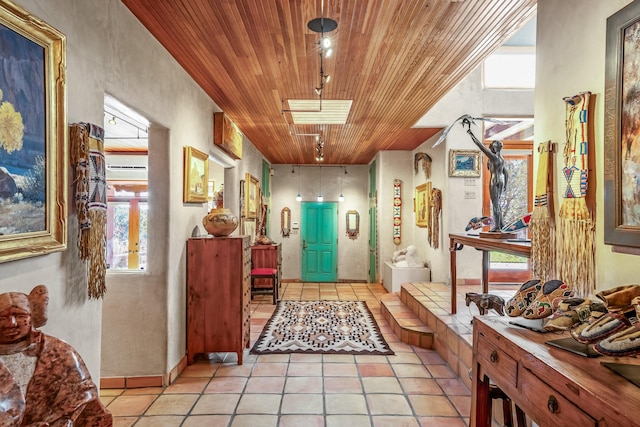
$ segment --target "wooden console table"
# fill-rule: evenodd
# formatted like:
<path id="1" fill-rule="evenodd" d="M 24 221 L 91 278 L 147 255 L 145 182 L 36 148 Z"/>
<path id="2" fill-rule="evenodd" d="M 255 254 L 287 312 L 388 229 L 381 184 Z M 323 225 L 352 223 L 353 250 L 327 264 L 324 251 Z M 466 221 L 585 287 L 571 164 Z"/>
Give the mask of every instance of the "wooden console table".
<path id="1" fill-rule="evenodd" d="M 568 333 L 562 335 L 530 331 L 508 323 L 509 318 L 494 316 L 476 316 L 474 320 L 472 378 L 471 427 L 491 427 L 489 390 L 490 382 L 497 386 L 539 426 L 640 426 L 638 411 L 640 407 L 640 388 L 600 363 L 605 362 L 640 364 L 640 360 L 633 357 L 622 358 L 600 357 L 588 358 L 545 344 L 549 340 L 570 337 Z"/>
<path id="2" fill-rule="evenodd" d="M 487 294 L 489 285 L 488 278 L 490 259 L 489 251 L 497 251 L 529 258 L 531 250 L 531 244 L 527 242 L 516 242 L 505 239 L 497 239 L 474 236 L 463 234 L 453 234 L 449 234 L 450 242 L 449 248 L 450 252 L 451 292 L 451 314 L 456 314 L 456 283 L 457 279 L 456 264 L 456 253 L 466 245 L 470 246 L 482 251 L 482 292 Z"/>

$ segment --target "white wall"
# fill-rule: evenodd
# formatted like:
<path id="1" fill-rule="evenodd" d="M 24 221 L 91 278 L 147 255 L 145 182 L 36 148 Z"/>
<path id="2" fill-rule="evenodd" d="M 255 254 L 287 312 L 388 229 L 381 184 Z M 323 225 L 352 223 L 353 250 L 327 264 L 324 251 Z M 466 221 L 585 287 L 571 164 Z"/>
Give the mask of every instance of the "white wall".
<path id="1" fill-rule="evenodd" d="M 408 151 L 381 151 L 376 155 L 377 191 L 377 222 L 379 263 L 378 268 L 378 278 L 382 280 L 385 261 L 390 261 L 394 252 L 410 245 L 416 246 L 421 259 L 426 260 L 423 242 L 414 242 L 415 215 L 413 209 L 414 188 L 413 159 L 412 153 Z M 396 178 L 402 181 L 401 243 L 397 246 L 393 240 L 393 182 Z"/>
<path id="2" fill-rule="evenodd" d="M 604 102 L 606 18 L 632 2 L 628 0 L 612 0 L 605 2 L 597 0 L 538 0 L 537 60 L 535 108 L 536 143 L 551 140 L 558 143 L 561 151 L 565 141 L 565 104 L 561 98 L 590 90 L 596 97 L 594 122 L 595 128 L 596 168 L 594 180 L 591 174 L 588 185 L 596 185 L 596 290 L 601 290 L 624 284 L 638 283 L 637 256 L 613 253 L 610 246 L 604 244 L 604 231 L 603 222 L 605 206 L 603 188 Z M 555 161 L 555 176 L 560 176 L 562 160 L 558 152 Z M 555 180 L 556 184 L 555 212 L 559 211 L 559 180 Z"/>
<path id="3" fill-rule="evenodd" d="M 299 230 L 293 230 L 288 238 L 281 235 L 281 210 L 285 207 L 291 209 L 291 222 L 301 222 L 301 203 L 295 200 L 299 190 L 303 201 L 315 202 L 318 194 L 321 190 L 325 202 L 337 201 L 340 193 L 342 179 L 342 192 L 346 200 L 338 205 L 338 281 L 366 281 L 368 277 L 368 233 L 369 227 L 367 190 L 368 180 L 368 167 L 364 165 L 347 165 L 347 174 L 337 165 L 327 165 L 322 167 L 322 189 L 320 185 L 320 168 L 315 166 L 293 167 L 295 173 L 291 173 L 293 165 L 273 165 L 271 221 L 269 234 L 272 240 L 282 243 L 282 280 L 301 280 L 301 243 Z M 346 212 L 351 209 L 358 211 L 360 218 L 360 233 L 356 239 L 349 239 L 346 235 Z"/>

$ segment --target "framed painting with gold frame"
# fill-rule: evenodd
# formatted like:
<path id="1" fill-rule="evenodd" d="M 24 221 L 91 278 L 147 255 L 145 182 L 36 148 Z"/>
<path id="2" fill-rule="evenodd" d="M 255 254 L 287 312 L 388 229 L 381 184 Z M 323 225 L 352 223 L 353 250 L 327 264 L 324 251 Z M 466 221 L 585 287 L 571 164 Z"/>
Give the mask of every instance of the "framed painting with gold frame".
<path id="1" fill-rule="evenodd" d="M 183 200 L 186 203 L 203 203 L 207 202 L 208 182 L 208 155 L 190 146 L 184 146 L 184 177 Z"/>
<path id="2" fill-rule="evenodd" d="M 416 222 L 416 226 L 421 227 L 429 227 L 429 221 L 430 208 L 429 203 L 431 191 L 431 182 L 427 183 L 423 184 L 416 187 L 415 192 L 414 207 Z"/>
<path id="3" fill-rule="evenodd" d="M 454 177 L 480 177 L 480 151 L 476 150 L 463 150 L 451 149 L 449 152 L 449 176 Z"/>
<path id="4" fill-rule="evenodd" d="M 257 218 L 258 210 L 260 202 L 259 199 L 259 181 L 255 177 L 248 173 L 245 173 L 245 217 L 249 219 Z"/>
<path id="5" fill-rule="evenodd" d="M 66 39 L 63 34 L 12 2 L 0 1 L 0 56 L 13 64 L 21 64 L 19 68 L 6 66 L 0 70 L 0 80 L 7 82 L 0 93 L 0 101 L 3 107 L 3 135 L 0 144 L 4 154 L 0 159 L 0 178 L 5 182 L 4 191 L 0 196 L 4 201 L 0 209 L 0 263 L 64 250 L 67 242 L 67 172 L 68 162 L 65 148 L 68 134 L 66 111 Z M 19 179 L 21 186 L 15 184 Z"/>

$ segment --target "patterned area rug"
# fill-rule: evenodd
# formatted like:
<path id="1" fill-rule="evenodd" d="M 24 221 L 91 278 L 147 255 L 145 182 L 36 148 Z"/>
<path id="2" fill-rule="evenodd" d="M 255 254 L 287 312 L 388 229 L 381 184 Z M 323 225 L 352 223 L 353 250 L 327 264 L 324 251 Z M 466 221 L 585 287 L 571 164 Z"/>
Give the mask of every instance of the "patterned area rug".
<path id="1" fill-rule="evenodd" d="M 268 322 L 250 352 L 254 354 L 297 353 L 325 353 L 338 354 L 393 355 L 394 353 L 384 339 L 372 314 L 364 301 L 298 301 L 280 300 L 272 317 Z"/>

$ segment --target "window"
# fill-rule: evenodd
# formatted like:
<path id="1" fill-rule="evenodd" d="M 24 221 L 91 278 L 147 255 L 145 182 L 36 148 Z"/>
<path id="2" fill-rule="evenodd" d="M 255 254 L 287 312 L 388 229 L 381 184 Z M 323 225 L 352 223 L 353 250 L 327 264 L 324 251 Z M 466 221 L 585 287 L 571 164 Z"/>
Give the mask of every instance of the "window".
<path id="1" fill-rule="evenodd" d="M 535 86 L 535 74 L 536 62 L 535 47 L 501 47 L 484 61 L 483 66 L 483 87 L 486 89 L 533 89 Z"/>
<path id="2" fill-rule="evenodd" d="M 105 95 L 104 104 L 105 159 L 106 163 L 107 197 L 107 270 L 132 271 L 146 270 L 147 266 L 148 180 L 148 149 L 149 121 L 143 116 L 109 95 Z"/>
<path id="3" fill-rule="evenodd" d="M 143 182 L 126 181 L 116 182 L 110 181 L 108 186 L 107 253 L 107 268 L 111 270 L 145 270 L 147 265 L 147 226 L 148 222 L 147 183 Z"/>

